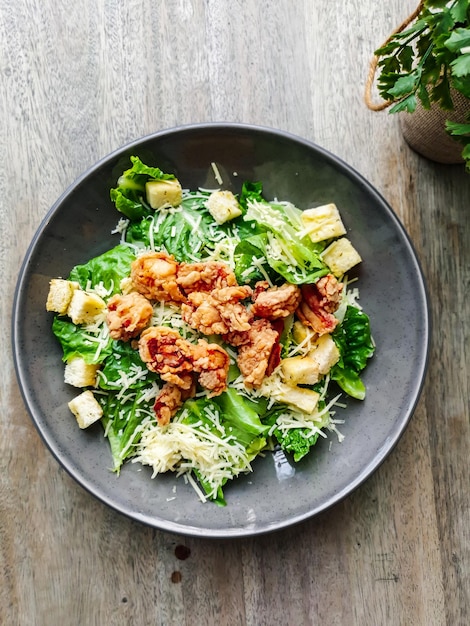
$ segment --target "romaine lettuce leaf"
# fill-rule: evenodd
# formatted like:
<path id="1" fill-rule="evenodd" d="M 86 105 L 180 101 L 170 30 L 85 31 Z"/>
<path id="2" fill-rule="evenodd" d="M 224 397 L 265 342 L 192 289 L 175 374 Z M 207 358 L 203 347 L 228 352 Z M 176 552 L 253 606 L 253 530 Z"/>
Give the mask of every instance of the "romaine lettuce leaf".
<path id="1" fill-rule="evenodd" d="M 101 421 L 110 446 L 113 462 L 113 470 L 118 473 L 125 460 L 131 457 L 136 453 L 133 447 L 140 439 L 140 432 L 137 428 L 148 415 L 138 401 L 139 397 L 137 393 L 129 398 L 118 398 L 116 394 L 109 393 L 105 395 L 97 395 L 95 396 L 102 406 L 104 416 Z"/>
<path id="2" fill-rule="evenodd" d="M 234 257 L 235 267 L 234 272 L 239 284 L 249 284 L 253 286 L 257 281 L 266 280 L 266 274 L 273 283 L 279 282 L 279 277 L 274 270 L 268 263 L 265 256 L 267 238 L 265 233 L 251 236 L 239 242 L 236 246 L 234 252 Z M 254 263 L 254 259 L 260 262 L 264 271 L 261 271 L 258 264 Z"/>
<path id="3" fill-rule="evenodd" d="M 120 292 L 120 283 L 122 279 L 129 276 L 131 264 L 135 258 L 135 254 L 129 246 L 120 244 L 101 255 L 92 259 L 83 265 L 78 265 L 72 269 L 69 279 L 73 281 L 77 281 L 83 289 L 87 289 L 89 286 L 94 287 L 101 283 L 105 289 L 111 295 Z"/>
<path id="4" fill-rule="evenodd" d="M 256 408 L 260 409 L 261 405 L 251 401 L 242 396 L 233 388 L 228 387 L 225 392 L 213 399 L 214 403 L 219 407 L 220 413 L 223 417 L 224 423 L 229 423 L 230 427 L 230 432 L 241 442 L 248 444 L 257 436 L 266 434 L 269 428 L 261 422 Z"/>
<path id="5" fill-rule="evenodd" d="M 299 461 L 308 454 L 310 450 L 316 443 L 320 433 L 311 434 L 310 435 L 308 429 L 296 428 L 288 431 L 284 434 L 280 429 L 275 429 L 273 433 L 282 449 L 286 452 L 292 454 L 295 462 Z"/>
<path id="6" fill-rule="evenodd" d="M 109 295 L 120 292 L 120 281 L 130 275 L 130 266 L 135 257 L 131 249 L 124 245 L 119 245 L 82 265 L 75 266 L 70 273 L 69 279 L 78 282 L 82 289 L 94 288 L 99 284 L 106 290 Z M 110 338 L 102 346 L 102 341 L 97 335 L 89 332 L 79 325 L 75 325 L 67 318 L 60 316 L 55 316 L 52 326 L 53 333 L 59 339 L 63 352 L 63 360 L 67 363 L 71 358 L 80 356 L 88 363 L 100 363 L 113 354 L 113 342 Z"/>
<path id="7" fill-rule="evenodd" d="M 250 187 L 246 185 L 241 195 L 241 199 L 246 207 L 246 211 L 242 219 L 251 224 L 251 234 L 256 237 L 254 244 L 260 249 L 270 267 L 288 281 L 294 284 L 312 283 L 320 277 L 327 274 L 329 270 L 319 255 L 324 248 L 324 243 L 313 243 L 304 232 L 304 228 L 301 218 L 302 211 L 290 203 L 267 202 L 262 196 L 262 188 L 259 182 Z"/>
<path id="8" fill-rule="evenodd" d="M 335 381 L 343 391 L 352 397 L 359 400 L 363 400 L 366 395 L 366 388 L 359 375 L 359 374 L 350 368 L 346 368 L 336 365 L 331 372 L 331 379 Z"/>
<path id="9" fill-rule="evenodd" d="M 148 205 L 145 199 L 145 184 L 150 180 L 170 180 L 175 179 L 175 175 L 162 172 L 159 168 L 146 166 L 137 156 L 131 156 L 132 167 L 124 172 L 118 180 L 116 188 L 112 188 L 110 192 L 110 196 L 117 209 L 127 217 L 132 220 L 138 220 L 154 212 L 152 208 Z"/>
<path id="10" fill-rule="evenodd" d="M 242 190 L 239 196 L 238 201 L 242 209 L 244 215 L 248 208 L 248 202 L 251 201 L 266 202 L 263 196 L 263 184 L 260 182 L 245 181 L 242 186 Z"/>
<path id="11" fill-rule="evenodd" d="M 276 404 L 269 412 L 263 421 L 272 429 L 271 433 L 283 451 L 292 455 L 295 462 L 300 461 L 316 443 L 320 433 L 312 433 L 312 429 L 302 427 L 283 429 L 275 426 L 278 422 L 279 417 L 289 411 L 285 405 Z M 328 424 L 330 417 L 329 412 L 325 412 L 321 422 L 315 423 L 315 425 L 318 429 L 322 429 Z M 322 399 L 317 406 L 319 410 L 325 409 L 325 403 Z M 321 387 L 324 383 L 313 386 L 317 392 L 322 392 Z"/>
<path id="12" fill-rule="evenodd" d="M 185 206 L 185 200 L 177 211 L 160 209 L 157 217 L 148 217 L 138 222 L 131 222 L 126 230 L 126 242 L 149 247 L 153 244 L 156 249 L 166 249 L 168 253 L 173 255 L 178 262 L 189 262 L 206 257 L 214 246 L 213 235 L 211 228 L 215 222 L 205 208 L 196 209 L 191 206 Z"/>
<path id="13" fill-rule="evenodd" d="M 349 395 L 356 399 L 363 400 L 366 394 L 366 389 L 358 374 L 366 367 L 368 359 L 373 356 L 375 348 L 371 336 L 369 316 L 359 308 L 348 305 L 343 321 L 333 332 L 332 336 L 340 352 L 340 359 L 330 372 L 330 377 Z"/>
<path id="14" fill-rule="evenodd" d="M 265 436 L 269 427 L 262 424 L 257 413 L 254 408 L 255 403 L 246 400 L 232 389 L 215 398 L 199 398 L 187 400 L 183 406 L 184 417 L 181 421 L 186 424 L 193 424 L 196 430 L 202 426 L 211 431 L 219 437 L 223 436 L 232 438 L 237 444 L 241 444 L 246 450 L 249 462 L 259 454 L 260 450 L 264 449 L 267 443 Z M 211 496 L 214 487 L 197 471 L 193 472 L 207 496 Z M 223 485 L 227 482 L 228 478 L 218 488 L 216 497 L 212 499 L 221 506 L 225 504 L 223 493 Z M 211 414 L 219 414 L 222 433 L 209 416 Z M 233 467 L 233 477 L 247 468 Z"/>
<path id="15" fill-rule="evenodd" d="M 52 326 L 52 331 L 59 341 L 61 345 L 63 353 L 63 361 L 66 362 L 75 357 L 82 357 L 88 364 L 101 363 L 104 359 L 112 354 L 112 342 L 110 339 L 105 346 L 98 348 L 98 342 L 92 336 L 81 327 L 74 324 L 69 320 L 65 318 L 56 316 L 53 321 Z"/>
<path id="16" fill-rule="evenodd" d="M 123 372 L 131 382 L 128 383 L 128 388 L 133 389 L 137 389 L 147 387 L 151 382 L 159 379 L 158 375 L 148 370 L 143 363 L 137 350 L 132 347 L 130 343 L 111 339 L 110 354 L 105 356 L 98 380 L 98 386 L 102 389 L 116 390 L 119 391 L 119 382 L 122 377 Z M 141 376 L 143 371 L 146 376 Z"/>

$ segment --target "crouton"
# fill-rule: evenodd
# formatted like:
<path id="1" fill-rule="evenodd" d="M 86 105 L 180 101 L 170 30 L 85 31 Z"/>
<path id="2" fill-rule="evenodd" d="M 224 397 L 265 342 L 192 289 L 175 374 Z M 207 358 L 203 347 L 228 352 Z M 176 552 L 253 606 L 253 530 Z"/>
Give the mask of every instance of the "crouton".
<path id="1" fill-rule="evenodd" d="M 330 334 L 324 334 L 318 338 L 315 349 L 310 352 L 308 356 L 317 364 L 319 374 L 327 374 L 334 365 L 338 362 L 340 355 L 339 351 L 335 343 Z"/>
<path id="2" fill-rule="evenodd" d="M 71 319 L 74 324 L 88 324 L 93 323 L 96 319 L 96 317 L 104 312 L 106 307 L 105 301 L 97 295 L 92 293 L 88 293 L 82 290 L 78 289 L 73 292 L 73 295 L 67 310 L 67 314 Z"/>
<path id="3" fill-rule="evenodd" d="M 77 282 L 57 278 L 51 280 L 46 304 L 46 310 L 48 311 L 55 312 L 62 315 L 66 314 L 74 292 L 79 286 Z"/>
<path id="4" fill-rule="evenodd" d="M 347 233 L 343 223 L 339 212 L 335 204 L 331 203 L 329 204 L 305 210 L 301 215 L 301 219 L 308 235 L 314 243 L 336 238 Z"/>
<path id="5" fill-rule="evenodd" d="M 281 360 L 281 370 L 283 377 L 289 385 L 300 385 L 298 384 L 312 385 L 318 382 L 319 378 L 319 367 L 317 362 L 309 356 L 295 356 Z"/>
<path id="6" fill-rule="evenodd" d="M 353 267 L 362 261 L 362 260 L 359 254 L 348 239 L 343 237 L 331 243 L 321 254 L 323 261 L 327 264 L 331 271 L 336 277 L 340 277 L 343 275 Z"/>
<path id="7" fill-rule="evenodd" d="M 82 357 L 73 357 L 66 363 L 64 375 L 64 382 L 73 386 L 81 388 L 91 386 L 95 386 L 96 382 L 96 375 L 100 365 L 94 364 L 88 364 Z"/>
<path id="8" fill-rule="evenodd" d="M 78 424 L 81 429 L 85 429 L 100 419 L 103 415 L 103 411 L 100 405 L 90 390 L 86 390 L 68 403 L 68 405 L 71 411 L 75 416 Z"/>
<path id="9" fill-rule="evenodd" d="M 157 209 L 165 205 L 178 206 L 181 204 L 182 198 L 182 188 L 180 182 L 176 179 L 171 179 L 167 180 L 154 180 L 146 182 L 146 197 L 149 204 L 153 209 Z"/>
<path id="10" fill-rule="evenodd" d="M 241 209 L 236 198 L 232 192 L 226 190 L 224 191 L 213 191 L 206 202 L 206 207 L 209 211 L 214 219 L 218 224 L 222 224 L 232 219 L 241 215 L 242 213 Z"/>
<path id="11" fill-rule="evenodd" d="M 286 384 L 281 384 L 276 394 L 276 399 L 282 402 L 287 403 L 296 407 L 302 411 L 308 413 L 312 413 L 315 409 L 319 400 L 320 394 L 311 389 L 291 386 Z"/>

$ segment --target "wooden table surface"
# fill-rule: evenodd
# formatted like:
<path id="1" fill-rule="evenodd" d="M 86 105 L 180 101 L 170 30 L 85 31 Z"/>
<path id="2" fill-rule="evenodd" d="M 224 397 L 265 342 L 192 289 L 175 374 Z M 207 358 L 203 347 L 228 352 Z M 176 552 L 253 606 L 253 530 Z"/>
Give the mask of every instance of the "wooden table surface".
<path id="1" fill-rule="evenodd" d="M 332 2 L 328 0 L 231 0 L 105 1 L 0 0 L 0 136 L 1 158 L 0 189 L 0 310 L 3 332 L 0 336 L 0 624 L 11 625 L 303 625 L 465 625 L 470 623 L 469 404 L 469 356 L 470 178 L 462 166 L 439 165 L 416 155 L 404 142 L 396 116 L 368 111 L 362 97 L 371 53 L 416 5 L 412 0 Z M 43 445 L 23 404 L 13 369 L 10 341 L 11 307 L 18 271 L 31 237 L 54 201 L 86 168 L 122 144 L 159 129 L 206 120 L 244 122 L 279 128 L 312 140 L 349 162 L 385 196 L 409 232 L 427 280 L 434 323 L 428 375 L 420 402 L 402 439 L 377 472 L 345 501 L 316 518 L 286 530 L 249 539 L 227 541 L 186 538 L 157 531 L 124 518 L 88 494 L 66 474 Z"/>

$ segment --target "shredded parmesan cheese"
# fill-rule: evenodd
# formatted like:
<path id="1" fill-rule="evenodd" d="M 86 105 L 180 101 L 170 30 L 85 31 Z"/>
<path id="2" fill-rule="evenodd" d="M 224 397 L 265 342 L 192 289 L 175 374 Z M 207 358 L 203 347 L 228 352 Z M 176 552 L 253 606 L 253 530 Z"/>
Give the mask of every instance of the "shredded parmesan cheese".
<path id="1" fill-rule="evenodd" d="M 223 184 L 223 180 L 221 176 L 218 168 L 215 162 L 212 162 L 211 165 L 212 168 L 214 173 L 215 178 L 218 184 L 221 185 Z"/>
<path id="2" fill-rule="evenodd" d="M 178 475 L 186 475 L 187 479 L 193 485 L 191 473 L 195 470 L 210 487 L 209 498 L 216 497 L 218 489 L 227 481 L 240 473 L 251 471 L 251 466 L 245 448 L 232 437 L 225 432 L 220 422 L 220 416 L 212 411 L 205 414 L 213 423 L 216 429 L 210 429 L 203 424 L 186 424 L 181 421 L 184 416 L 184 410 L 181 417 L 164 426 L 160 426 L 154 421 L 147 422 L 141 433 L 140 441 L 137 446 L 137 454 L 132 461 L 151 466 L 153 470 L 152 478 L 161 473 L 174 470 Z"/>

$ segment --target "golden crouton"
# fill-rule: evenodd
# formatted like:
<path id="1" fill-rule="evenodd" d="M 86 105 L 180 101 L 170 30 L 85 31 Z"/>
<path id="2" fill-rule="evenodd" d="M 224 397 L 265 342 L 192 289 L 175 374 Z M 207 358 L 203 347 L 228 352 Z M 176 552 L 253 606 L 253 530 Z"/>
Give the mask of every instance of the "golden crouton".
<path id="1" fill-rule="evenodd" d="M 89 364 L 81 357 L 72 357 L 66 364 L 64 375 L 64 382 L 73 386 L 81 388 L 91 386 L 95 386 L 96 382 L 96 375 L 100 365 L 94 364 Z"/>
<path id="2" fill-rule="evenodd" d="M 88 293 L 82 290 L 76 289 L 73 294 L 69 306 L 67 310 L 67 314 L 71 319 L 74 324 L 88 324 L 93 323 L 98 315 L 104 312 L 106 305 L 104 301 L 97 295 L 93 293 Z"/>
<path id="3" fill-rule="evenodd" d="M 146 193 L 147 201 L 153 209 L 157 209 L 165 205 L 178 206 L 181 204 L 182 198 L 182 188 L 180 182 L 176 179 L 171 179 L 167 180 L 154 180 L 146 182 Z"/>
<path id="4" fill-rule="evenodd" d="M 301 215 L 301 219 L 308 235 L 314 243 L 332 239 L 340 236 L 346 234 L 346 230 L 343 223 L 339 212 L 335 204 L 331 203 L 329 204 L 305 210 Z"/>
<path id="5" fill-rule="evenodd" d="M 68 403 L 68 405 L 71 411 L 75 416 L 78 424 L 81 429 L 84 429 L 102 418 L 103 411 L 100 405 L 90 390 L 86 390 Z"/>
<path id="6" fill-rule="evenodd" d="M 51 279 L 46 305 L 46 310 L 48 311 L 55 312 L 62 315 L 66 314 L 68 308 L 74 292 L 79 287 L 78 283 L 63 279 Z"/>
<path id="7" fill-rule="evenodd" d="M 281 368 L 282 374 L 287 383 L 291 385 L 297 385 L 301 384 L 312 385 L 318 382 L 319 378 L 319 367 L 317 362 L 309 356 L 295 356 L 281 360 Z"/>
<path id="8" fill-rule="evenodd" d="M 338 361 L 340 357 L 339 351 L 335 343 L 330 334 L 321 335 L 316 342 L 316 347 L 307 355 L 316 363 L 319 374 L 327 374 L 330 370 Z"/>
<path id="9" fill-rule="evenodd" d="M 237 200 L 233 193 L 227 190 L 220 191 L 213 191 L 206 202 L 206 207 L 209 211 L 214 219 L 218 224 L 222 224 L 236 217 L 240 216 L 242 212 Z"/>
<path id="10" fill-rule="evenodd" d="M 323 260 L 328 266 L 333 274 L 337 277 L 339 277 L 343 275 L 353 267 L 362 261 L 362 260 L 359 254 L 348 239 L 344 237 L 342 237 L 328 246 L 321 255 Z"/>
<path id="11" fill-rule="evenodd" d="M 315 409 L 319 400 L 320 394 L 311 389 L 291 386 L 286 384 L 282 384 L 276 394 L 276 399 L 282 402 L 290 404 L 307 413 L 312 413 Z"/>

